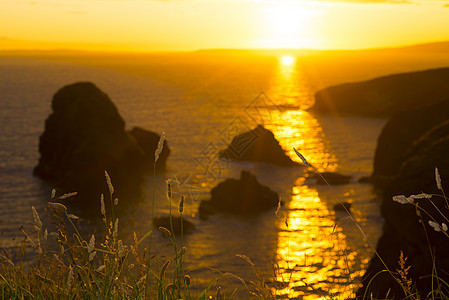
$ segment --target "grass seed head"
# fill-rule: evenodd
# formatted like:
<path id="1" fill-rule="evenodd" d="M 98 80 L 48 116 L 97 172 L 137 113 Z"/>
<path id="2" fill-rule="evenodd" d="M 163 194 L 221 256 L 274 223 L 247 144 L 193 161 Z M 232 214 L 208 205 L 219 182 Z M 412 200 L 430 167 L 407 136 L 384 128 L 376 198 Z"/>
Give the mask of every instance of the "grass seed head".
<path id="1" fill-rule="evenodd" d="M 165 140 L 165 133 L 164 130 L 161 134 L 161 136 L 159 140 L 157 149 L 155 151 L 155 163 L 159 158 L 159 156 L 162 151 L 164 142 Z"/>
<path id="2" fill-rule="evenodd" d="M 95 244 L 95 237 L 96 236 L 92 235 L 89 242 L 88 247 L 88 253 L 90 253 L 94 250 Z"/>
<path id="3" fill-rule="evenodd" d="M 133 239 L 135 244 L 139 243 L 138 242 L 137 235 L 135 231 L 133 231 Z"/>
<path id="4" fill-rule="evenodd" d="M 186 253 L 187 249 L 186 247 L 181 247 L 183 248 L 179 250 L 179 255 L 182 256 Z"/>
<path id="5" fill-rule="evenodd" d="M 79 217 L 73 214 L 69 214 L 68 217 L 72 219 L 77 220 L 79 219 Z"/>
<path id="6" fill-rule="evenodd" d="M 68 295 L 71 289 L 73 280 L 74 280 L 73 271 L 74 270 L 70 267 L 68 276 L 66 286 L 65 292 L 67 296 Z"/>
<path id="7" fill-rule="evenodd" d="M 34 222 L 36 227 L 40 232 L 42 229 L 42 223 L 36 210 L 34 206 L 32 206 L 32 210 L 34 219 Z"/>
<path id="8" fill-rule="evenodd" d="M 53 209 L 60 212 L 66 212 L 67 210 L 66 206 L 63 205 L 63 204 L 55 202 L 48 202 L 48 206 Z"/>
<path id="9" fill-rule="evenodd" d="M 438 232 L 442 230 L 441 229 L 438 223 L 434 222 L 430 220 L 429 219 L 428 223 L 434 230 Z"/>
<path id="10" fill-rule="evenodd" d="M 414 202 L 413 198 L 407 198 L 406 196 L 402 195 L 396 195 L 398 196 L 393 196 L 393 201 L 394 201 L 401 204 L 413 203 Z"/>
<path id="11" fill-rule="evenodd" d="M 125 255 L 125 248 L 122 242 L 122 240 L 119 240 L 118 243 L 118 256 L 119 258 L 123 258 Z"/>
<path id="12" fill-rule="evenodd" d="M 167 228 L 163 227 L 159 227 L 158 229 L 163 233 L 166 238 L 167 238 L 171 237 L 171 233 Z"/>
<path id="13" fill-rule="evenodd" d="M 89 262 L 91 262 L 94 258 L 95 257 L 97 252 L 95 251 L 94 251 L 90 253 L 89 256 Z"/>
<path id="14" fill-rule="evenodd" d="M 106 217 L 105 204 L 104 200 L 104 196 L 102 193 L 100 197 L 101 210 L 101 214 L 105 217 Z"/>
<path id="15" fill-rule="evenodd" d="M 435 167 L 435 176 L 437 187 L 439 190 L 443 191 L 441 180 L 441 178 L 437 167 Z"/>
<path id="16" fill-rule="evenodd" d="M 72 193 L 67 193 L 63 195 L 56 198 L 57 199 L 61 200 L 76 196 L 79 193 L 75 192 L 70 192 Z"/>
<path id="17" fill-rule="evenodd" d="M 113 235 L 113 237 L 117 237 L 118 235 L 118 223 L 119 219 L 117 218 L 114 224 Z"/>
<path id="18" fill-rule="evenodd" d="M 172 197 L 172 189 L 171 184 L 169 181 L 167 184 L 167 196 L 170 201 Z"/>
<path id="19" fill-rule="evenodd" d="M 183 194 L 181 197 L 181 199 L 179 205 L 179 213 L 181 213 L 182 214 L 184 210 L 184 206 L 185 198 Z"/>
<path id="20" fill-rule="evenodd" d="M 108 186 L 109 191 L 111 195 L 114 193 L 114 188 L 112 184 L 111 179 L 107 171 L 105 170 L 104 172 L 106 181 Z"/>
<path id="21" fill-rule="evenodd" d="M 300 152 L 294 148 L 293 148 L 298 157 L 300 158 L 304 165 L 306 165 L 308 167 L 314 168 L 313 167 Z"/>
<path id="22" fill-rule="evenodd" d="M 184 277 L 184 281 L 187 286 L 190 286 L 191 282 L 191 280 L 190 276 L 186 274 Z"/>
<path id="23" fill-rule="evenodd" d="M 412 195 L 408 198 L 415 199 L 431 199 L 432 197 L 432 195 L 424 193 L 420 193 L 422 194 Z"/>

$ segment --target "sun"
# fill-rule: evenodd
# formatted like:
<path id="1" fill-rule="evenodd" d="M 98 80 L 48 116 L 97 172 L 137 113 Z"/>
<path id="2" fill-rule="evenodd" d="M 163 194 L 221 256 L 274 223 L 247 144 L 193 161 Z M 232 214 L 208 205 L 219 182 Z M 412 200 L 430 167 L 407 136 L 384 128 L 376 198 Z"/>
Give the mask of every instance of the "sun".
<path id="1" fill-rule="evenodd" d="M 321 15 L 322 11 L 304 4 L 289 2 L 285 2 L 282 4 L 271 4 L 263 8 L 263 14 L 262 23 L 260 27 L 263 31 L 264 39 L 260 41 L 261 46 L 268 48 L 313 48 L 317 46 L 316 35 L 315 29 L 317 20 Z"/>
<path id="2" fill-rule="evenodd" d="M 287 55 L 280 57 L 281 64 L 285 66 L 289 66 L 293 65 L 296 61 L 296 58 L 292 56 L 288 55 Z"/>

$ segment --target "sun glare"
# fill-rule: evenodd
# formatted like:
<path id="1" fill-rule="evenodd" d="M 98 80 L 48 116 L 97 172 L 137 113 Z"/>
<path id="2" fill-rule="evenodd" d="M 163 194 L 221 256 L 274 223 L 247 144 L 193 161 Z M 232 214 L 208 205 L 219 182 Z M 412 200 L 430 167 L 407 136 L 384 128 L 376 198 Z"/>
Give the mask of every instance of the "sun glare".
<path id="1" fill-rule="evenodd" d="M 317 44 L 315 31 L 317 18 L 323 13 L 319 9 L 311 7 L 308 5 L 288 2 L 280 5 L 275 5 L 265 6 L 263 10 L 263 24 L 262 26 L 264 34 L 264 40 L 260 41 L 262 46 L 268 48 L 313 48 Z"/>
<path id="2" fill-rule="evenodd" d="M 288 56 L 283 56 L 280 58 L 281 62 L 284 66 L 289 66 L 293 65 L 296 61 L 296 60 L 297 59 L 292 56 L 286 55 Z"/>

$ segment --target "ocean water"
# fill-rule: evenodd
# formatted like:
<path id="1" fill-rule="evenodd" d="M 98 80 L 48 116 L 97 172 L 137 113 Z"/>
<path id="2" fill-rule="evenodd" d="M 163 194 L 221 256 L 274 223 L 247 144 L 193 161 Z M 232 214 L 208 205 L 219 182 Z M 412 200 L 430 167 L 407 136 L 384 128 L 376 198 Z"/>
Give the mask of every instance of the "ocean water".
<path id="1" fill-rule="evenodd" d="M 268 283 L 277 287 L 276 293 L 283 297 L 314 299 L 332 294 L 349 297 L 363 274 L 381 232 L 382 220 L 379 210 L 380 201 L 369 185 L 357 183 L 357 179 L 370 174 L 377 138 L 386 119 L 311 114 L 305 110 L 313 104 L 313 93 L 323 82 L 302 72 L 300 59 L 294 65 L 283 65 L 277 57 L 256 57 L 250 60 L 230 57 L 225 59 L 189 57 L 185 54 L 153 56 L 127 59 L 76 57 L 43 58 L 21 57 L 0 57 L 0 203 L 0 247 L 14 249 L 24 238 L 19 228 L 31 229 L 33 205 L 44 216 L 52 188 L 33 176 L 32 171 L 39 158 L 38 141 L 44 129 L 44 121 L 51 112 L 51 99 L 55 92 L 65 85 L 79 81 L 92 81 L 112 99 L 129 128 L 139 126 L 157 132 L 165 132 L 171 150 L 167 170 L 156 176 L 156 215 L 168 215 L 170 206 L 165 194 L 167 180 L 178 180 L 174 188 L 176 201 L 182 193 L 187 199 L 185 216 L 197 226 L 193 233 L 184 237 L 186 249 L 186 271 L 192 276 L 192 284 L 200 290 L 219 272 L 230 272 L 247 280 L 257 280 L 253 268 L 237 254 L 245 255 L 252 260 Z M 216 159 L 217 151 L 224 148 L 234 134 L 254 128 L 258 124 L 262 124 L 273 132 L 291 158 L 299 162 L 293 150 L 295 146 L 319 171 L 336 171 L 353 176 L 351 184 L 331 187 L 317 185 L 306 168 L 285 168 L 253 163 L 226 163 Z M 278 217 L 273 210 L 251 218 L 242 218 L 218 214 L 203 222 L 197 218 L 198 201 L 208 198 L 210 189 L 222 179 L 238 176 L 243 168 L 252 171 L 261 182 L 279 193 L 285 203 Z M 145 200 L 128 209 L 120 222 L 122 239 L 130 240 L 133 230 L 140 236 L 153 229 L 150 223 L 153 178 L 148 176 Z M 215 287 L 227 292 L 237 286 L 240 299 L 250 298 L 249 294 L 236 279 L 219 280 Z M 173 251 L 166 240 L 155 230 L 153 246 L 157 255 L 170 256 Z M 352 215 L 364 232 L 342 213 L 333 211 L 333 206 L 342 201 L 352 202 Z M 93 224 L 83 226 L 84 233 L 97 230 Z"/>

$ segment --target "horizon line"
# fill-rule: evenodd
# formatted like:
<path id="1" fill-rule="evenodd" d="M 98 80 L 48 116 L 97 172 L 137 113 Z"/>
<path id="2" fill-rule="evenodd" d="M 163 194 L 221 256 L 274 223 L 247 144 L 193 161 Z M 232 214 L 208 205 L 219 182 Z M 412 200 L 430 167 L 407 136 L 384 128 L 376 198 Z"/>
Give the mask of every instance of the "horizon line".
<path id="1" fill-rule="evenodd" d="M 372 47 L 350 48 L 332 48 L 328 49 L 318 48 L 203 48 L 179 50 L 140 50 L 94 50 L 84 49 L 64 48 L 42 49 L 37 48 L 33 49 L 0 49 L 0 55 L 8 53 L 11 54 L 24 54 L 28 53 L 43 54 L 66 53 L 71 52 L 73 53 L 90 55 L 95 54 L 122 55 L 134 55 L 157 54 L 180 53 L 190 53 L 206 51 L 219 51 L 223 52 L 228 51 L 238 51 L 259 52 L 257 51 L 268 52 L 295 51 L 298 52 L 341 52 L 379 50 L 390 50 L 423 46 L 427 46 L 441 44 L 449 44 L 449 40 L 441 40 L 443 41 L 420 42 L 400 45 Z"/>

